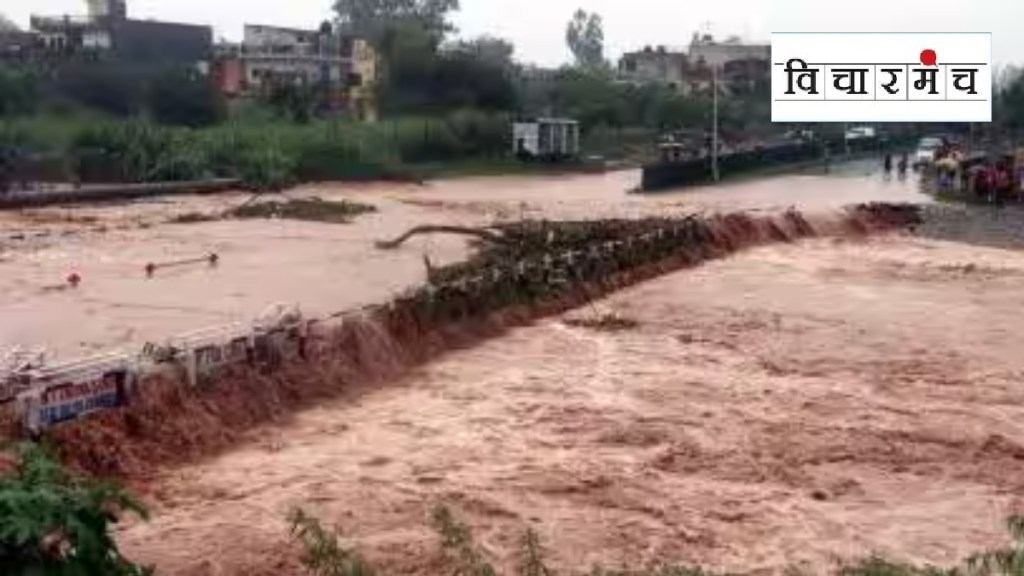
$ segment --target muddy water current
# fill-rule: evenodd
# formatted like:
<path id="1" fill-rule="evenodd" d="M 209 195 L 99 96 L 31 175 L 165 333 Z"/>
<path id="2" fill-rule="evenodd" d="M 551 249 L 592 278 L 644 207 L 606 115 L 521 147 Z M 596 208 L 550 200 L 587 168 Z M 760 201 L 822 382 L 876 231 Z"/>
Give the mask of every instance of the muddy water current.
<path id="1" fill-rule="evenodd" d="M 127 554 L 170 575 L 293 574 L 301 570 L 284 518 L 290 507 L 301 506 L 334 525 L 387 574 L 445 574 L 429 522 L 430 507 L 443 502 L 470 524 L 489 559 L 506 571 L 517 563 L 522 532 L 532 526 L 562 573 L 591 567 L 683 562 L 730 570 L 780 573 L 793 564 L 821 574 L 841 560 L 877 552 L 900 559 L 950 565 L 970 552 L 1002 543 L 1004 517 L 1024 510 L 1024 394 L 1019 385 L 1024 366 L 1016 338 L 1024 321 L 1024 260 L 1016 252 L 894 234 L 868 239 L 817 239 L 762 247 L 644 283 L 586 307 L 444 356 L 389 385 L 353 386 L 340 397 L 253 431 L 231 451 L 184 467 L 162 470 L 143 488 L 155 517 L 123 527 L 117 536 Z M 67 356 L 249 317 L 271 302 L 294 301 L 313 314 L 376 301 L 423 280 L 423 254 L 438 262 L 460 259 L 468 249 L 461 238 L 419 238 L 396 252 L 376 252 L 372 242 L 418 224 L 475 224 L 526 217 L 575 218 L 724 211 L 829 210 L 860 201 L 926 201 L 913 182 L 886 181 L 866 162 L 822 174 L 793 175 L 648 197 L 625 193 L 639 181 L 636 172 L 550 178 L 489 178 L 432 183 L 425 186 L 310 186 L 288 193 L 373 202 L 380 210 L 345 226 L 285 221 L 165 223 L 177 213 L 217 211 L 248 199 L 242 194 L 64 210 L 56 208 L 0 215 L 0 346 L 31 343 Z M 218 268 L 185 267 L 145 279 L 144 263 L 212 252 L 222 255 Z M 625 330 L 599 331 L 577 321 L 611 313 L 633 322 Z M 48 289 L 74 268 L 84 279 L 77 291 Z"/>

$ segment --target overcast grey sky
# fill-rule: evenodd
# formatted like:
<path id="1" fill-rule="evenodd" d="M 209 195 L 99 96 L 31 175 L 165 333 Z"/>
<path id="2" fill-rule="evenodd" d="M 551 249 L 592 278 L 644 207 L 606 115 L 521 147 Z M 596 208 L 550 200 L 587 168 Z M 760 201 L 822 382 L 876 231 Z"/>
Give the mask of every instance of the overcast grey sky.
<path id="1" fill-rule="evenodd" d="M 607 55 L 615 59 L 621 52 L 649 45 L 685 46 L 695 30 L 709 23 L 715 36 L 740 35 L 746 38 L 767 40 L 771 31 L 992 31 L 994 58 L 997 63 L 1024 63 L 1024 0 L 777 0 L 461 0 L 462 9 L 454 18 L 461 36 L 488 34 L 507 38 L 515 44 L 518 59 L 544 65 L 558 65 L 570 57 L 564 43 L 564 26 L 578 7 L 604 16 Z M 331 0 L 127 0 L 131 17 L 211 24 L 217 37 L 240 39 L 243 23 L 259 23 L 312 28 L 330 15 Z M 83 13 L 84 0 L 0 0 L 0 11 L 24 27 L 30 14 Z"/>

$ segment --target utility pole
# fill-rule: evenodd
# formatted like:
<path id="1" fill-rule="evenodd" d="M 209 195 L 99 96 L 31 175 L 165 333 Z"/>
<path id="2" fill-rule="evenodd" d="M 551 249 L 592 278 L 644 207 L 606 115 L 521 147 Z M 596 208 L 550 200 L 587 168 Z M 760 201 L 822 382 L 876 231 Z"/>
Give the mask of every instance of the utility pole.
<path id="1" fill-rule="evenodd" d="M 713 181 L 717 183 L 720 179 L 718 158 L 719 160 L 719 120 L 718 115 L 719 100 L 717 74 L 717 65 L 711 65 L 712 75 L 713 107 L 712 169 L 713 175 Z"/>

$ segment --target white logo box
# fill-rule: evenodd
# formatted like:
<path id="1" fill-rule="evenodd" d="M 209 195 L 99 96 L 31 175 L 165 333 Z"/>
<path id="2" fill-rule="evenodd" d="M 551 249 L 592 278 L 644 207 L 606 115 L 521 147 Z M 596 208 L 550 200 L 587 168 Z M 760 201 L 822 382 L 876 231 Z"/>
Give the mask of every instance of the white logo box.
<path id="1" fill-rule="evenodd" d="M 771 34 L 772 122 L 990 122 L 992 118 L 993 77 L 990 32 L 938 33 L 812 33 L 779 32 Z M 790 77 L 786 70 L 801 67 L 794 59 L 804 62 L 807 68 L 816 71 L 816 94 L 812 94 L 795 84 L 790 95 Z M 836 88 L 850 87 L 849 70 L 864 70 L 865 94 L 853 94 Z M 936 66 L 925 66 L 920 62 L 922 50 L 933 49 L 937 57 Z M 928 79 L 931 73 L 920 69 L 936 69 L 934 91 Z M 962 89 L 971 87 L 971 69 L 973 73 L 974 94 Z M 809 87 L 809 76 L 805 75 L 802 86 Z M 853 79 L 859 82 L 861 72 L 853 72 Z"/>

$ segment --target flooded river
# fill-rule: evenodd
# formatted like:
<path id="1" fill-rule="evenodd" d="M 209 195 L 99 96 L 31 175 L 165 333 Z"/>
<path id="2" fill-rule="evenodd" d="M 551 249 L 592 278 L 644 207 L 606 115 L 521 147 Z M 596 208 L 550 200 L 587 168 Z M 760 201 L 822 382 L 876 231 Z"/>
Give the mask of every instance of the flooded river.
<path id="1" fill-rule="evenodd" d="M 527 526 L 537 531 L 559 573 L 605 566 L 678 562 L 746 572 L 780 573 L 793 564 L 820 575 L 839 560 L 877 553 L 904 560 L 948 564 L 1002 541 L 1005 516 L 1024 509 L 1024 391 L 1018 386 L 1024 365 L 1014 336 L 1023 322 L 1024 261 L 1014 253 L 901 237 L 883 237 L 867 241 L 820 240 L 764 247 L 645 283 L 596 304 L 443 358 L 389 386 L 351 389 L 346 396 L 254 433 L 244 445 L 216 459 L 170 472 L 153 487 L 154 520 L 129 527 L 119 535 L 127 553 L 172 575 L 298 573 L 296 548 L 288 543 L 285 514 L 297 505 L 339 527 L 385 574 L 438 574 L 437 537 L 428 526 L 431 507 L 443 502 L 469 524 L 490 558 L 507 574 L 520 558 L 519 540 Z M 609 312 L 638 323 L 633 329 L 612 333 L 583 328 L 571 319 Z"/>
<path id="2" fill-rule="evenodd" d="M 876 163 L 854 163 L 827 177 L 820 174 L 793 175 L 652 196 L 626 194 L 639 183 L 639 173 L 631 171 L 597 175 L 479 178 L 434 182 L 424 186 L 386 184 L 305 186 L 287 195 L 354 199 L 376 205 L 381 210 L 344 225 L 281 220 L 235 221 L 169 224 L 173 217 L 189 213 L 213 213 L 249 200 L 245 194 L 157 199 L 107 206 L 56 208 L 0 213 L 0 351 L 16 346 L 45 349 L 51 357 L 72 358 L 118 347 L 134 350 L 147 341 L 159 341 L 171 335 L 236 322 L 246 322 L 275 303 L 298 303 L 308 315 L 322 315 L 378 301 L 424 280 L 424 254 L 437 264 L 460 259 L 467 253 L 464 239 L 442 236 L 417 239 L 401 251 L 383 252 L 373 249 L 374 240 L 398 235 L 414 225 L 444 223 L 483 224 L 503 219 L 620 217 L 701 211 L 776 210 L 792 206 L 822 210 L 864 200 L 912 200 L 921 199 L 910 182 L 885 181 L 873 172 Z M 221 258 L 216 269 L 199 263 L 161 270 L 150 280 L 144 271 L 147 264 L 201 258 L 213 252 Z M 83 279 L 77 290 L 59 289 L 73 272 Z"/>
<path id="3" fill-rule="evenodd" d="M 821 574 L 842 560 L 878 553 L 904 560 L 951 565 L 968 554 L 1003 542 L 1005 517 L 1024 510 L 1024 363 L 1016 338 L 1024 321 L 1024 259 L 1016 252 L 891 234 L 866 240 L 820 239 L 762 247 L 642 284 L 594 304 L 445 356 L 390 385 L 351 387 L 344 396 L 255 431 L 241 445 L 218 457 L 160 473 L 144 488 L 155 517 L 120 529 L 118 538 L 128 556 L 173 576 L 294 574 L 300 570 L 284 517 L 296 505 L 335 525 L 386 574 L 443 574 L 429 518 L 431 507 L 442 502 L 468 523 L 490 559 L 506 571 L 517 563 L 523 530 L 533 527 L 559 572 L 674 561 L 771 575 L 796 565 Z M 177 332 L 251 317 L 273 302 L 296 302 L 312 315 L 377 301 L 424 279 L 423 255 L 441 263 L 465 256 L 464 240 L 448 237 L 417 238 L 396 251 L 379 252 L 372 245 L 418 224 L 478 224 L 518 218 L 593 218 L 722 211 L 830 210 L 859 201 L 926 201 L 913 181 L 884 180 L 872 161 L 839 166 L 830 174 L 804 173 L 651 196 L 626 193 L 640 181 L 637 172 L 538 178 L 479 178 L 412 185 L 306 186 L 287 194 L 372 202 L 380 210 L 346 225 L 285 221 L 225 221 L 168 225 L 177 213 L 219 211 L 249 198 L 241 193 L 66 210 L 58 208 L 0 214 L 0 346 L 37 345 L 63 356 L 162 338 Z M 145 278 L 144 264 L 211 253 L 220 254 L 219 267 L 185 266 Z M 572 320 L 608 312 L 637 323 L 617 333 L 589 329 Z M 72 270 L 84 278 L 77 290 L 46 290 Z"/>

